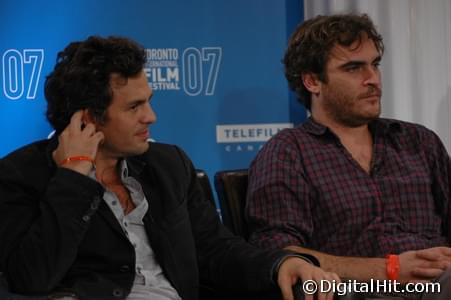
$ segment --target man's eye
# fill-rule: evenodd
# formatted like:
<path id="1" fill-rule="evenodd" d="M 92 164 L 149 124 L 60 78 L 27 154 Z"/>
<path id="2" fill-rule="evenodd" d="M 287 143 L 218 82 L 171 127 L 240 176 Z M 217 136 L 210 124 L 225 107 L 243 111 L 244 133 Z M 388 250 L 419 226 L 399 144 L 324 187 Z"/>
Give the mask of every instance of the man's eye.
<path id="1" fill-rule="evenodd" d="M 349 66 L 345 69 L 349 72 L 353 72 L 357 71 L 361 69 L 361 66 L 359 65 L 351 65 L 353 66 Z"/>

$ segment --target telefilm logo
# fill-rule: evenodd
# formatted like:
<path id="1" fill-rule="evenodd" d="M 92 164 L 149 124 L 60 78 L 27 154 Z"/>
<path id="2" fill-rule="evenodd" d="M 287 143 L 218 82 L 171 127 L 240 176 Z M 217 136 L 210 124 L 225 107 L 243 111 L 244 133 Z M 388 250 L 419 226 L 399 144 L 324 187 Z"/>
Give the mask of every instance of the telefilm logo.
<path id="1" fill-rule="evenodd" d="M 147 61 L 144 69 L 149 82 L 150 87 L 154 90 L 171 91 L 182 91 L 191 96 L 203 95 L 210 96 L 214 94 L 222 57 L 222 47 L 204 47 L 200 48 L 190 47 L 180 51 L 176 48 L 154 48 L 146 49 L 147 57 Z"/>
<path id="2" fill-rule="evenodd" d="M 280 131 L 286 128 L 293 128 L 293 123 L 270 123 L 266 124 L 243 124 L 221 125 L 216 125 L 216 137 L 217 143 L 224 145 L 225 152 L 240 152 L 247 151 L 245 152 L 258 151 L 263 145 L 263 144 Z"/>

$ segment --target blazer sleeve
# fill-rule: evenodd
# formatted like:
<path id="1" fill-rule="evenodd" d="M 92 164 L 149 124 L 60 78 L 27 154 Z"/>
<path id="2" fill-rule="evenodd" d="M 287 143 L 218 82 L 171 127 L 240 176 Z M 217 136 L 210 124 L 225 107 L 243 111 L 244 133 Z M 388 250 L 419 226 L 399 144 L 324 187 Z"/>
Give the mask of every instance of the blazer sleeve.
<path id="1" fill-rule="evenodd" d="M 273 281 L 274 269 L 278 261 L 287 255 L 287 252 L 280 250 L 263 250 L 250 245 L 242 238 L 234 235 L 222 225 L 212 204 L 204 198 L 200 185 L 197 179 L 194 167 L 186 155 L 179 148 L 178 150 L 185 167 L 188 180 L 187 191 L 189 215 L 197 251 L 201 281 L 210 283 L 215 286 L 234 290 L 261 291 L 276 287 Z"/>
<path id="2" fill-rule="evenodd" d="M 76 172 L 63 168 L 56 169 L 52 175 L 41 156 L 37 155 L 30 157 L 29 156 L 9 157 L 0 160 L 0 271 L 4 272 L 7 278 L 10 289 L 15 292 L 24 293 L 46 293 L 55 288 L 74 261 L 77 254 L 77 248 L 89 225 L 91 217 L 95 212 L 103 194 L 103 188 L 95 181 Z"/>

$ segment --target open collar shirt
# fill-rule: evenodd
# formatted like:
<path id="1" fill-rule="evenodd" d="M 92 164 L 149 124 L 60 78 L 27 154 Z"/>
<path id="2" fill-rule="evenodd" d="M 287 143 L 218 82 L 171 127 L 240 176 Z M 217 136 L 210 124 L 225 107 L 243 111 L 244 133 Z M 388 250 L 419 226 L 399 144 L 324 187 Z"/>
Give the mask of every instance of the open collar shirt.
<path id="1" fill-rule="evenodd" d="M 106 188 L 103 198 L 115 216 L 128 239 L 135 249 L 136 260 L 135 269 L 135 279 L 130 293 L 127 298 L 129 300 L 145 300 L 149 299 L 162 300 L 177 300 L 181 299 L 176 291 L 171 285 L 163 273 L 161 266 L 157 261 L 144 227 L 143 219 L 149 208 L 149 205 L 139 182 L 129 175 L 126 160 L 121 160 L 120 167 L 121 181 L 128 190 L 135 207 L 129 214 L 125 215 L 122 207 L 116 194 Z M 92 179 L 96 180 L 94 168 L 89 175 Z"/>
<path id="2" fill-rule="evenodd" d="M 331 130 L 310 118 L 299 127 L 284 130 L 267 142 L 251 165 L 246 213 L 251 230 L 250 242 L 268 248 L 281 248 L 291 245 L 297 245 L 336 255 L 381 257 L 389 253 L 399 253 L 409 250 L 449 245 L 451 228 L 450 199 L 451 167 L 450 158 L 438 137 L 431 131 L 422 126 L 410 123 L 380 118 L 369 124 L 373 138 L 373 155 L 370 172 L 366 172 L 350 154 Z"/>

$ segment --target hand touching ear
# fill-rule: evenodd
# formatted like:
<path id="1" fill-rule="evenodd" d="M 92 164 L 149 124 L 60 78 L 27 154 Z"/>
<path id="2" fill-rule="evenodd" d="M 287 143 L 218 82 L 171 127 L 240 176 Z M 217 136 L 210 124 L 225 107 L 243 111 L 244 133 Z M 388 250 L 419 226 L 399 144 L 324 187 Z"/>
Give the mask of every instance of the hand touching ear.
<path id="1" fill-rule="evenodd" d="M 103 132 L 96 132 L 95 125 L 84 118 L 85 111 L 80 110 L 73 114 L 70 123 L 58 137 L 59 145 L 53 153 L 53 158 L 58 166 L 68 168 L 78 172 L 87 176 L 92 167 L 97 154 L 99 144 L 100 144 L 104 137 Z"/>

